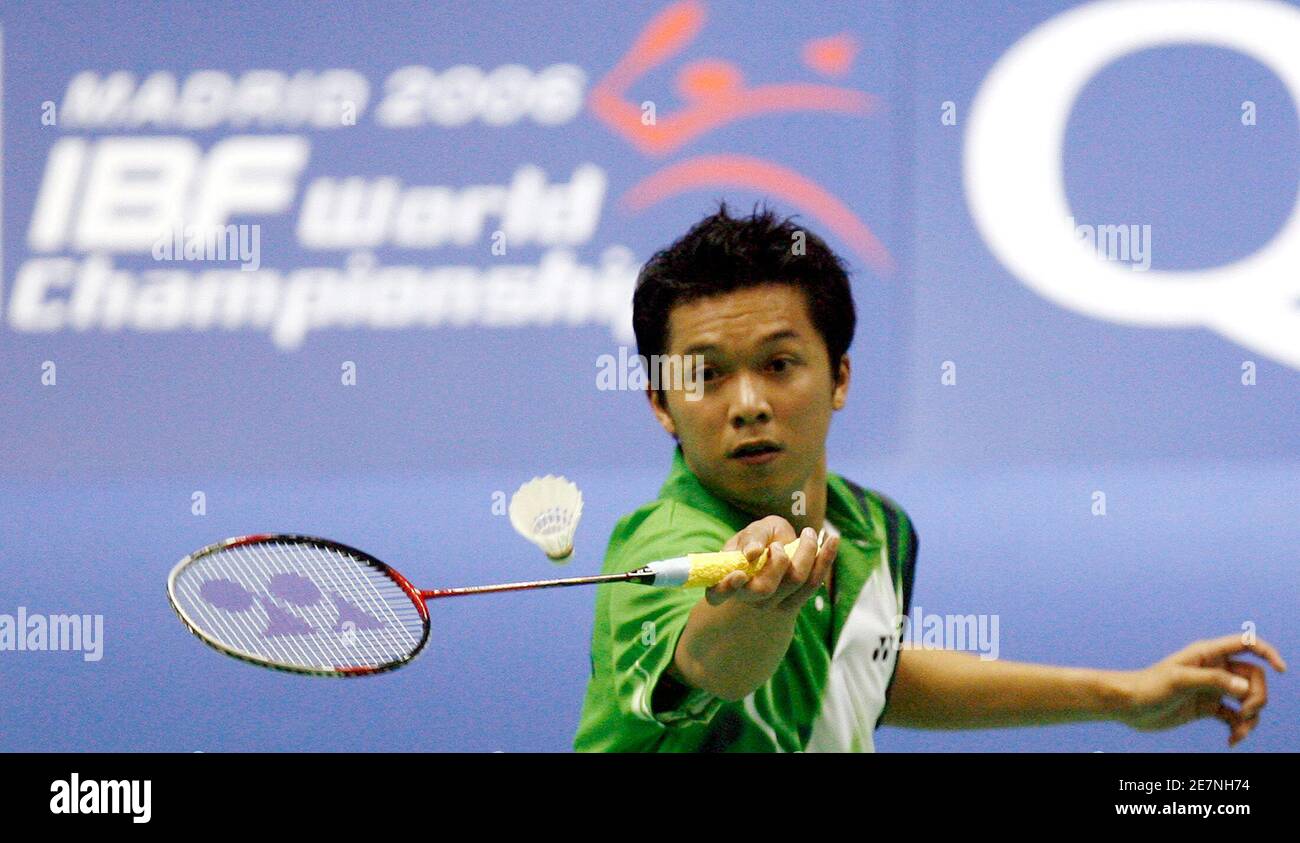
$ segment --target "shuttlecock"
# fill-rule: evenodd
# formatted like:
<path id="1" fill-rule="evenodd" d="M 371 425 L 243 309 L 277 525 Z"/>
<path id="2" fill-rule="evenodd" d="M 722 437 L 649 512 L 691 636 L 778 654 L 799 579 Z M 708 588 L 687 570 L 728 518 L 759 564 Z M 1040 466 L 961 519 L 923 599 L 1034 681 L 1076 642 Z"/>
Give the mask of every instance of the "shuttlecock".
<path id="1" fill-rule="evenodd" d="M 544 477 L 536 477 L 521 486 L 512 497 L 509 508 L 510 521 L 518 533 L 541 548 L 553 560 L 563 560 L 572 554 L 574 534 L 582 512 L 582 495 L 577 486 L 562 476 L 548 475 Z"/>

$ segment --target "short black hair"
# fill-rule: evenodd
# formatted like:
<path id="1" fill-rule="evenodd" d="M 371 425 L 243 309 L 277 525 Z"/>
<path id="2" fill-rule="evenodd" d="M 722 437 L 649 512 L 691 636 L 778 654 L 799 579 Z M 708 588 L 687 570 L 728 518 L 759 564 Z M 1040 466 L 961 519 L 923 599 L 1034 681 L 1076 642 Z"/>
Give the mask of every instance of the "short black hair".
<path id="1" fill-rule="evenodd" d="M 812 321 L 827 347 L 833 380 L 837 377 L 840 361 L 852 342 L 857 319 L 846 264 L 815 234 L 789 217 L 782 218 L 766 206 L 756 207 L 750 217 L 731 217 L 724 200 L 716 212 L 694 225 L 683 237 L 651 256 L 639 273 L 633 299 L 633 326 L 640 355 L 646 359 L 666 353 L 669 315 L 674 306 L 702 298 L 773 283 L 794 286 L 803 291 Z"/>

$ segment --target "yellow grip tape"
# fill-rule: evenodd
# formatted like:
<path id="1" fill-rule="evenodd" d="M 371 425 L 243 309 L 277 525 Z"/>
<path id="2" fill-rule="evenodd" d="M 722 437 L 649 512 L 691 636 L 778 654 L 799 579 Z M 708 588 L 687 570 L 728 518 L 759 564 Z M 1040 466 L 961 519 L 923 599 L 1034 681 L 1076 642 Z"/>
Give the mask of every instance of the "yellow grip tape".
<path id="1" fill-rule="evenodd" d="M 711 587 L 719 583 L 730 573 L 737 570 L 745 571 L 750 580 L 763 568 L 767 560 L 768 552 L 765 548 L 761 555 L 752 564 L 747 560 L 743 552 L 738 550 L 707 553 L 687 554 L 691 564 L 689 579 L 680 587 L 686 588 L 701 587 Z M 783 546 L 787 557 L 793 557 L 799 545 L 799 538 Z"/>

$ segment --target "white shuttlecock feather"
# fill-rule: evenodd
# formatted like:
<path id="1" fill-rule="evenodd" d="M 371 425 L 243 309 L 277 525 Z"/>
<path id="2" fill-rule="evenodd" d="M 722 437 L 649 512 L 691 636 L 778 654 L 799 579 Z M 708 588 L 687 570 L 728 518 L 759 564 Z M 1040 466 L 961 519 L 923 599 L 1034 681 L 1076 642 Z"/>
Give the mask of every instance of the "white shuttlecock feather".
<path id="1" fill-rule="evenodd" d="M 548 475 L 544 477 L 536 477 L 521 486 L 512 497 L 509 508 L 510 521 L 518 533 L 541 548 L 553 560 L 563 560 L 573 552 L 573 537 L 582 512 L 583 498 L 577 486 L 562 476 Z"/>

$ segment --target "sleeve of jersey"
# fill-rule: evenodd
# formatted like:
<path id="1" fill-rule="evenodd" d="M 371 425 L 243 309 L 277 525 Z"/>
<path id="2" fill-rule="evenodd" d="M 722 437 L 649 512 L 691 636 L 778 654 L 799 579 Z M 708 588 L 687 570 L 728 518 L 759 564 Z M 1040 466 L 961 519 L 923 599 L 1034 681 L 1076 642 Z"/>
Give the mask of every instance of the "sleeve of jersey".
<path id="1" fill-rule="evenodd" d="M 723 699 L 699 689 L 689 688 L 683 693 L 655 696 L 661 682 L 675 682 L 665 675 L 692 608 L 703 598 L 703 590 L 619 584 L 610 588 L 609 611 L 615 696 L 626 714 L 671 731 L 709 722 L 723 704 Z M 716 530 L 697 522 L 683 526 L 682 519 L 669 516 L 650 518 L 637 529 L 620 556 L 633 567 L 660 559 L 720 549 L 729 537 L 720 523 Z"/>

